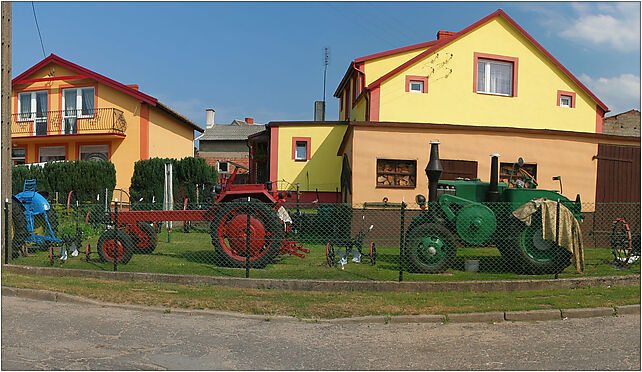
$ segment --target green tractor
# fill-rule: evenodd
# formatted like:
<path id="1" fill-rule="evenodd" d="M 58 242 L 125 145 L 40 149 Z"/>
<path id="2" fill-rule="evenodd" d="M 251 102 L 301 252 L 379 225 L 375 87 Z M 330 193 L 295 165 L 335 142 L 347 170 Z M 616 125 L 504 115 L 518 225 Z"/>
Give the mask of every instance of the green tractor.
<path id="1" fill-rule="evenodd" d="M 478 179 L 472 180 L 439 181 L 442 171 L 438 151 L 438 142 L 431 142 L 431 150 L 430 159 L 425 171 L 429 181 L 428 208 L 424 195 L 417 195 L 416 201 L 422 208 L 422 213 L 412 220 L 406 232 L 405 259 L 409 271 L 427 273 L 440 273 L 451 267 L 456 257 L 457 245 L 456 235 L 461 243 L 467 246 L 487 247 L 492 245 L 496 246 L 515 271 L 524 274 L 557 274 L 571 264 L 571 252 L 553 242 L 544 240 L 540 211 L 534 213 L 530 227 L 512 215 L 512 212 L 533 199 L 545 198 L 559 202 L 570 210 L 576 219 L 581 220 L 581 204 L 579 194 L 574 202 L 555 191 L 536 189 L 536 181 L 526 171 L 522 172 L 526 181 L 512 182 L 512 174 L 510 182 L 514 187 L 502 182 L 498 182 L 498 154 L 492 154 L 490 182 L 482 182 Z M 523 165 L 521 157 L 512 169 L 519 171 Z"/>

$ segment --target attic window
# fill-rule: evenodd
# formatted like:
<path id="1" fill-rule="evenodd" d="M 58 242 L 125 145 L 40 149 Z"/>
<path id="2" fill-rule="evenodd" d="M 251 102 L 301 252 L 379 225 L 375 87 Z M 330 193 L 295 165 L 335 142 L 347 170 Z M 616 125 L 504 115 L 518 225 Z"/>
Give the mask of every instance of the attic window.
<path id="1" fill-rule="evenodd" d="M 424 76 L 419 76 L 407 75 L 406 77 L 405 92 L 422 93 L 428 93 L 428 77 Z"/>
<path id="2" fill-rule="evenodd" d="M 557 106 L 562 107 L 569 108 L 573 108 L 575 107 L 576 95 L 575 93 L 571 92 L 564 91 L 558 90 L 557 93 Z"/>
<path id="3" fill-rule="evenodd" d="M 513 97 L 517 97 L 517 80 L 518 58 L 480 53 L 474 53 L 474 79 L 473 77 L 474 92 L 484 94 Z"/>

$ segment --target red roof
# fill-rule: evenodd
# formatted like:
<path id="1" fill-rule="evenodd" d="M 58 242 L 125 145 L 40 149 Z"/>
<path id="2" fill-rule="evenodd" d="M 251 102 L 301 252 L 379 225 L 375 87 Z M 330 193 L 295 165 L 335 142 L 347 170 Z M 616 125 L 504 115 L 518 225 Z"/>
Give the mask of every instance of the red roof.
<path id="1" fill-rule="evenodd" d="M 501 16 L 507 21 L 568 76 L 572 80 L 602 108 L 605 112 L 609 111 L 607 106 L 600 100 L 566 68 L 546 50 L 530 35 L 500 8 L 498 10 L 483 18 L 450 37 L 435 41 L 413 45 L 433 46 L 399 66 L 368 85 L 366 89 L 371 89 L 378 86 L 382 83 L 398 73 L 436 52 L 496 17 Z M 365 57 L 370 59 L 386 55 L 397 53 L 401 51 L 411 50 L 413 46 L 401 48 Z"/>
<path id="2" fill-rule="evenodd" d="M 194 129 L 198 131 L 203 132 L 201 127 L 161 103 L 155 98 L 139 91 L 131 86 L 125 85 L 88 69 L 66 60 L 54 54 L 52 54 L 35 65 L 12 80 L 12 86 L 19 85 L 31 75 L 50 63 L 54 63 L 59 65 L 81 73 L 86 76 L 131 96 L 141 101 L 157 107 L 189 125 Z"/>

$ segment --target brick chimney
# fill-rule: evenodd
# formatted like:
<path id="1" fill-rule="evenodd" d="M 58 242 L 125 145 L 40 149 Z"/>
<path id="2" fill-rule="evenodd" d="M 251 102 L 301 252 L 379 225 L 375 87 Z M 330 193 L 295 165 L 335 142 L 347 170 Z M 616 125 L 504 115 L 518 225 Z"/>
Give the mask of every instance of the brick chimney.
<path id="1" fill-rule="evenodd" d="M 254 124 L 254 120 L 253 118 L 249 118 L 247 117 L 243 120 L 248 124 Z"/>
<path id="2" fill-rule="evenodd" d="M 437 34 L 437 40 L 442 40 L 442 39 L 451 37 L 456 34 L 456 32 L 444 31 L 439 30 Z"/>

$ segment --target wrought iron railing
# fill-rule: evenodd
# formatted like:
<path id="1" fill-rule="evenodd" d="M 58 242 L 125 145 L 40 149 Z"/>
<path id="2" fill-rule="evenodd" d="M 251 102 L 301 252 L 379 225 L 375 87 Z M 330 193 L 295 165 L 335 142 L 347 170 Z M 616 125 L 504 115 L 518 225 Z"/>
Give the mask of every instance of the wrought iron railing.
<path id="1" fill-rule="evenodd" d="M 67 110 L 40 112 L 20 113 L 12 114 L 11 132 L 13 137 L 55 135 L 113 133 L 124 134 L 127 128 L 127 124 L 122 111 L 114 108 L 96 108 L 98 109 Z"/>

